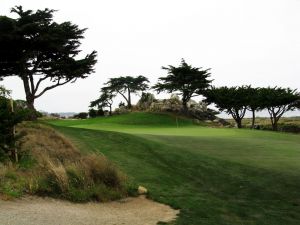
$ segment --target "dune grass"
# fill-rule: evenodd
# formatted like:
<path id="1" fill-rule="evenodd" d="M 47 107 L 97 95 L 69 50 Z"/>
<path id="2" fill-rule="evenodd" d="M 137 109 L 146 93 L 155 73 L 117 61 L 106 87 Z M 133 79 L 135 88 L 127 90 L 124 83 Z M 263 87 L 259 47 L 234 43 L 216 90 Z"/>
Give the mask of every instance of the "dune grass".
<path id="1" fill-rule="evenodd" d="M 130 114 L 116 117 L 77 121 L 51 121 L 52 125 L 71 139 L 79 149 L 83 149 L 93 152 L 100 152 L 116 163 L 124 171 L 139 184 L 149 188 L 151 198 L 181 209 L 181 213 L 175 224 L 199 225 L 206 224 L 281 225 L 300 223 L 300 163 L 300 140 L 299 135 L 286 134 L 263 131 L 212 128 L 195 126 L 188 121 L 177 127 L 174 123 L 173 116 L 161 123 L 152 123 L 155 114 L 141 113 L 135 115 L 137 122 L 130 124 Z"/>

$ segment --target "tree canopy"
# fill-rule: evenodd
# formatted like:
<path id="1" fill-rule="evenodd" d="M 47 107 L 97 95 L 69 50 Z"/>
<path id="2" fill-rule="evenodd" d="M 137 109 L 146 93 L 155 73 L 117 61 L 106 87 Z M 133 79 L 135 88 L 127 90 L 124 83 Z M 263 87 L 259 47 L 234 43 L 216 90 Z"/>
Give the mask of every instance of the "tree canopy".
<path id="1" fill-rule="evenodd" d="M 244 118 L 247 108 L 247 103 L 248 95 L 247 90 L 248 89 L 243 86 L 241 87 L 221 87 L 217 88 L 213 87 L 205 93 L 206 99 L 205 101 L 210 104 L 213 103 L 219 108 L 219 110 L 226 112 L 226 113 L 231 115 L 236 122 L 238 128 L 242 128 L 242 119 Z"/>
<path id="2" fill-rule="evenodd" d="M 81 29 L 76 25 L 69 22 L 58 23 L 53 21 L 53 16 L 54 10 L 48 9 L 34 11 L 30 10 L 23 10 L 22 6 L 17 6 L 10 11 L 18 15 L 16 19 L 3 16 L 0 17 L 0 78 L 12 76 L 17 76 L 22 79 L 26 96 L 26 100 L 29 108 L 34 110 L 34 101 L 48 91 L 59 86 L 61 86 L 71 82 L 75 82 L 78 78 L 85 78 L 90 74 L 94 72 L 93 68 L 96 62 L 96 52 L 94 51 L 82 58 L 79 57 L 80 40 L 84 38 L 83 35 L 86 29 Z M 45 86 L 45 80 L 48 85 L 50 80 L 51 85 Z"/>
<path id="3" fill-rule="evenodd" d="M 166 90 L 169 93 L 178 92 L 178 94 L 182 95 L 182 102 L 184 110 L 187 110 L 187 103 L 192 97 L 204 94 L 204 92 L 211 84 L 212 80 L 209 80 L 210 75 L 209 70 L 211 69 L 202 69 L 202 67 L 198 68 L 187 64 L 183 58 L 179 67 L 177 67 L 170 65 L 167 67 L 162 67 L 162 69 L 167 70 L 168 74 L 166 77 L 160 77 L 159 82 L 152 87 L 159 93 Z"/>
<path id="4" fill-rule="evenodd" d="M 131 94 L 146 90 L 150 87 L 148 86 L 149 80 L 145 77 L 141 75 L 140 75 L 136 77 L 128 76 L 123 76 L 115 78 L 110 78 L 109 80 L 102 89 L 102 91 L 113 94 L 120 94 L 125 100 L 129 109 L 131 108 Z"/>
<path id="5" fill-rule="evenodd" d="M 110 115 L 112 114 L 112 110 L 113 98 L 115 97 L 114 93 L 111 93 L 109 92 L 105 89 L 101 89 L 101 94 L 99 98 L 95 100 L 90 103 L 90 107 L 97 107 L 99 109 L 106 108 L 104 107 L 109 107 L 109 111 Z"/>
<path id="6" fill-rule="evenodd" d="M 4 86 L 0 85 L 0 97 L 9 97 L 11 92 L 11 91 L 6 89 Z"/>
<path id="7" fill-rule="evenodd" d="M 298 90 L 293 90 L 289 88 L 272 87 L 268 87 L 266 88 L 260 88 L 261 108 L 265 108 L 267 109 L 270 116 L 272 126 L 273 130 L 277 130 L 278 128 L 278 122 L 282 115 L 288 111 L 292 111 L 296 109 L 299 103 L 300 99 L 300 94 L 296 91 Z"/>

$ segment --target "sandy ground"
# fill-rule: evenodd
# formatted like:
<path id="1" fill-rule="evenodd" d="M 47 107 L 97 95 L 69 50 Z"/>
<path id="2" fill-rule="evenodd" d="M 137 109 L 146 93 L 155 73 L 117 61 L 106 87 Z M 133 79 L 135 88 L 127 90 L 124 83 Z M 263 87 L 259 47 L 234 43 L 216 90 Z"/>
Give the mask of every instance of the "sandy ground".
<path id="1" fill-rule="evenodd" d="M 118 201 L 107 203 L 93 203 L 77 204 L 59 200 L 55 200 L 50 198 L 46 198 L 28 197 L 23 199 L 11 201 L 4 201 L 0 200 L 0 224 L 3 225 L 154 225 L 158 222 L 168 222 L 174 220 L 179 212 L 180 211 L 171 209 L 170 207 L 147 199 L 143 196 L 136 198 L 129 198 Z"/>

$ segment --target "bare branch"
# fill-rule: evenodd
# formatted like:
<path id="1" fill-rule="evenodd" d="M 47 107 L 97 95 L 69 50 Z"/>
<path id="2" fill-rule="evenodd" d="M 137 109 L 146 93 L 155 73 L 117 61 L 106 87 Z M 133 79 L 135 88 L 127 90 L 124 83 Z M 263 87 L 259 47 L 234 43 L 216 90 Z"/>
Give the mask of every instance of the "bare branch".
<path id="1" fill-rule="evenodd" d="M 40 83 L 48 78 L 50 77 L 46 76 L 41 78 L 40 78 L 36 84 L 36 86 L 34 90 L 34 95 L 36 93 L 38 89 L 40 84 L 42 84 Z"/>
<path id="2" fill-rule="evenodd" d="M 37 95 L 35 95 L 35 98 L 39 98 L 41 96 L 46 92 L 56 87 L 61 86 L 72 81 L 74 79 L 69 79 L 71 80 L 67 80 L 64 82 L 60 83 L 60 80 L 58 80 L 56 84 L 45 88 L 44 90 Z"/>

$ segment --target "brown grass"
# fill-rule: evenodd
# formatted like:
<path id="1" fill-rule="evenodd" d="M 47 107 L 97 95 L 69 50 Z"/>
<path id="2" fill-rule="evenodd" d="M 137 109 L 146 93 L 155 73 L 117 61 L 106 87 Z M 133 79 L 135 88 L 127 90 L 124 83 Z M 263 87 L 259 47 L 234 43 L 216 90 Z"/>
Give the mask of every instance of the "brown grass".
<path id="1" fill-rule="evenodd" d="M 21 183 L 23 184 L 18 191 L 17 197 L 23 193 L 47 195 L 69 199 L 75 201 L 99 200 L 104 201 L 115 199 L 126 195 L 126 190 L 125 185 L 126 177 L 107 159 L 103 155 L 89 154 L 83 154 L 73 146 L 71 142 L 53 129 L 44 125 L 31 123 L 24 123 L 18 126 L 18 132 L 22 137 L 19 142 L 20 156 L 21 161 L 19 166 L 15 166 L 0 164 L 0 193 L 5 193 L 5 185 L 14 185 L 10 178 L 6 180 L 5 175 L 9 172 L 16 174 L 15 184 L 21 181 L 20 177 L 24 177 Z M 26 168 L 21 168 L 23 163 Z M 6 195 L 11 194 L 7 191 Z"/>

